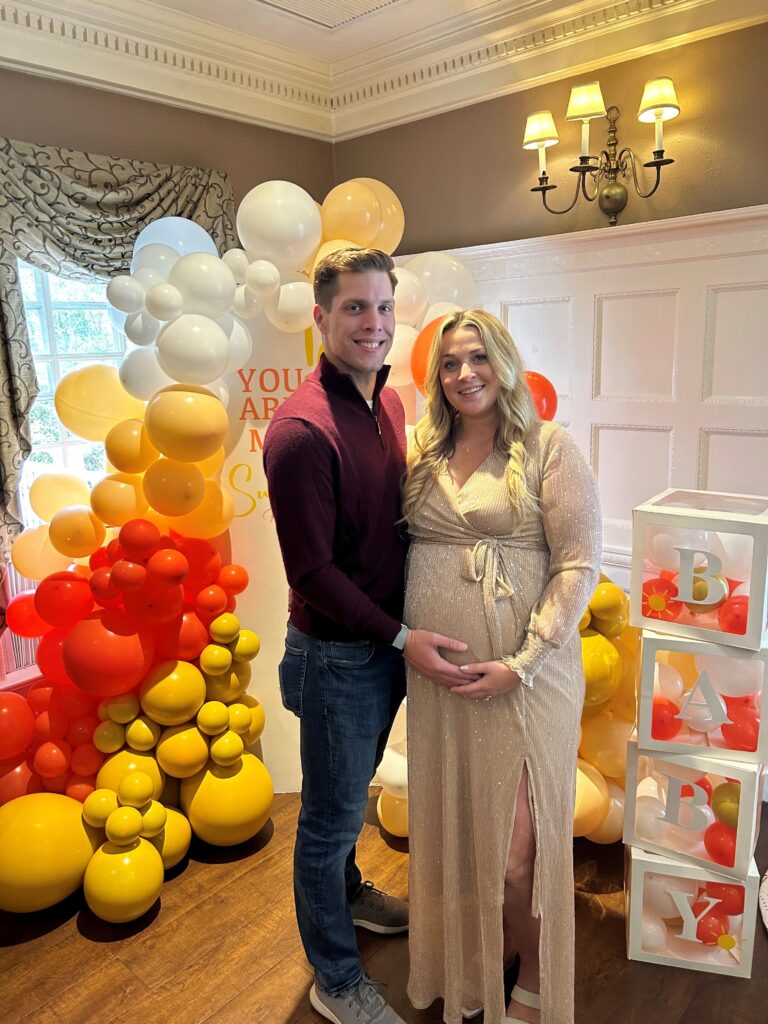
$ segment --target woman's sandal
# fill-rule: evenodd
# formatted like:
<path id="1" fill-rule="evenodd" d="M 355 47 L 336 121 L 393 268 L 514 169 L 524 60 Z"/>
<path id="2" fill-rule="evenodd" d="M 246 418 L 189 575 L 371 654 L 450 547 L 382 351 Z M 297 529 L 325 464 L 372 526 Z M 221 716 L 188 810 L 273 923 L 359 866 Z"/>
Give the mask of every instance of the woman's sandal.
<path id="1" fill-rule="evenodd" d="M 516 984 L 512 991 L 510 1001 L 515 1001 L 532 1009 L 541 1009 L 540 995 L 537 993 L 532 993 Z M 528 1024 L 524 1022 L 519 1018 L 513 1017 L 513 1018 L 506 1017 L 504 1021 L 508 1024 Z"/>

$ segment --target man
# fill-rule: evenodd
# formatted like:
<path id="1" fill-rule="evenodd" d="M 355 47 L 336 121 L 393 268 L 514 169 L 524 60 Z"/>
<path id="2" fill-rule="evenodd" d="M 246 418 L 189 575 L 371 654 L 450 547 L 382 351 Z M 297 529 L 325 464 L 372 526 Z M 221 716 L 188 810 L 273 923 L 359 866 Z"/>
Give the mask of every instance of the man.
<path id="1" fill-rule="evenodd" d="M 297 918 L 306 954 L 316 973 L 310 996 L 313 1007 L 334 1024 L 404 1024 L 363 971 L 354 933 L 355 925 L 383 934 L 403 933 L 408 927 L 407 905 L 363 882 L 355 860 L 355 845 L 362 825 L 370 781 L 381 759 L 392 721 L 405 692 L 403 653 L 423 673 L 445 685 L 466 682 L 467 676 L 440 656 L 438 647 L 462 652 L 466 645 L 432 633 L 408 629 L 401 623 L 406 542 L 400 526 L 400 485 L 405 468 L 404 410 L 395 392 L 384 387 L 390 369 L 383 364 L 393 341 L 395 275 L 391 258 L 378 250 L 341 249 L 322 260 L 315 271 L 315 320 L 323 338 L 325 353 L 314 371 L 277 411 L 265 438 L 264 457 L 269 493 L 290 589 L 290 619 L 279 673 L 283 704 L 299 717 L 303 784 L 294 863 L 294 884 Z"/>

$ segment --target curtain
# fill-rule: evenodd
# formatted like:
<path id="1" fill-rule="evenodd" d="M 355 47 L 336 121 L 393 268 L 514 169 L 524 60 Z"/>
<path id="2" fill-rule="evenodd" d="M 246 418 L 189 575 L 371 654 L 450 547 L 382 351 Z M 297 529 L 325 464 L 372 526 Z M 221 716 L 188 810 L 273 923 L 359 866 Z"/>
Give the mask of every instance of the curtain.
<path id="1" fill-rule="evenodd" d="M 233 189 L 226 175 L 216 170 L 146 162 L 0 139 L 0 176 L 4 184 L 0 192 L 0 580 L 11 542 L 21 529 L 16 495 L 23 464 L 30 452 L 29 413 L 38 390 L 26 327 L 19 278 L 17 257 L 42 270 L 68 278 L 109 277 L 128 272 L 134 243 L 140 231 L 151 221 L 171 215 L 193 219 L 210 233 L 221 253 L 236 244 Z"/>

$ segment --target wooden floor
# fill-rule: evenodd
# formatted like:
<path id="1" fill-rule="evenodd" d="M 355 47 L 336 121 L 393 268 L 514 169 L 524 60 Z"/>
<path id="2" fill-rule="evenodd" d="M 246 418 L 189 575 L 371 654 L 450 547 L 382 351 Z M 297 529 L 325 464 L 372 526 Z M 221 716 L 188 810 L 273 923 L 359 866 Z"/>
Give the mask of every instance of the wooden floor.
<path id="1" fill-rule="evenodd" d="M 321 1024 L 306 999 L 312 979 L 302 951 L 294 918 L 291 886 L 293 837 L 299 799 L 294 795 L 277 796 L 272 821 L 246 848 L 217 850 L 197 843 L 162 888 L 161 899 L 141 921 L 122 927 L 109 926 L 87 911 L 80 892 L 51 910 L 28 915 L 0 914 L 0 1024 L 282 1024 Z M 768 1017 L 768 937 L 758 921 L 753 980 L 747 981 L 626 961 L 622 896 L 622 846 L 600 847 L 579 839 L 576 843 L 576 911 L 577 917 L 576 1024 L 764 1024 Z M 409 1007 L 405 993 L 408 958 L 406 938 L 383 939 L 360 931 L 359 940 L 368 973 L 387 984 L 386 996 L 409 1024 L 440 1024 L 441 1003 L 422 1013 Z M 371 800 L 358 854 L 365 876 L 397 895 L 407 896 L 407 853 L 404 841 L 386 841 L 378 829 Z M 764 871 L 768 863 L 768 807 L 764 807 L 758 864 Z"/>

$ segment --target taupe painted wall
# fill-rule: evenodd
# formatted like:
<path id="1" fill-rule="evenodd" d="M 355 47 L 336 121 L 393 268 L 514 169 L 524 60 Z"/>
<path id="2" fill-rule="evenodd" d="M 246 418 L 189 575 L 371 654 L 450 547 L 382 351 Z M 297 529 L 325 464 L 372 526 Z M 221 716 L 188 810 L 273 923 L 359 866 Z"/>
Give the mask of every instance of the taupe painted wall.
<path id="1" fill-rule="evenodd" d="M 561 208 L 570 204 L 574 186 L 568 168 L 578 161 L 581 125 L 564 122 L 571 84 L 599 79 L 606 104 L 620 107 L 619 144 L 635 147 L 645 161 L 652 158 L 653 126 L 638 123 L 636 116 L 645 79 L 669 74 L 675 83 L 682 112 L 678 118 L 665 124 L 665 148 L 676 163 L 665 170 L 660 190 L 648 201 L 632 195 L 618 223 L 630 223 L 768 203 L 768 132 L 765 127 L 765 101 L 768 94 L 768 25 L 761 25 L 622 63 L 600 70 L 337 144 L 334 148 L 335 181 L 366 175 L 384 179 L 400 197 L 406 212 L 406 233 L 399 251 L 412 252 L 494 242 L 607 226 L 607 219 L 594 204 L 579 203 L 569 214 L 557 217 L 542 210 L 540 195 L 527 191 L 538 182 L 537 153 L 523 150 L 521 145 L 527 114 L 540 109 L 552 109 L 562 142 L 547 151 L 551 182 L 561 186 L 551 195 L 551 205 Z M 605 145 L 603 122 L 591 122 L 591 150 Z"/>
<path id="2" fill-rule="evenodd" d="M 0 95 L 3 99 L 0 115 L 0 136 L 35 143 L 158 162 L 217 168 L 230 175 L 238 202 L 248 190 L 263 180 L 286 179 L 297 182 L 321 202 L 333 184 L 332 148 L 329 143 L 84 86 L 0 69 Z"/>

